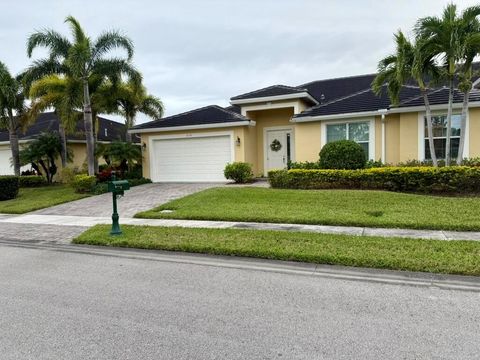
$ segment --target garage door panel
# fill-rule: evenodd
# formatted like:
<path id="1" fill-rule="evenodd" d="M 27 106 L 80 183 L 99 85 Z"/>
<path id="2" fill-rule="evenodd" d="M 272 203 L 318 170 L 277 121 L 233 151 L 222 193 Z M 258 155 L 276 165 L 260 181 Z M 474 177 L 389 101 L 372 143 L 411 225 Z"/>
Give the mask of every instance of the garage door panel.
<path id="1" fill-rule="evenodd" d="M 152 180 L 157 181 L 225 181 L 223 171 L 226 164 L 232 160 L 232 141 L 230 135 L 223 135 L 219 136 L 212 136 L 154 140 L 153 144 L 154 158 L 152 172 Z"/>

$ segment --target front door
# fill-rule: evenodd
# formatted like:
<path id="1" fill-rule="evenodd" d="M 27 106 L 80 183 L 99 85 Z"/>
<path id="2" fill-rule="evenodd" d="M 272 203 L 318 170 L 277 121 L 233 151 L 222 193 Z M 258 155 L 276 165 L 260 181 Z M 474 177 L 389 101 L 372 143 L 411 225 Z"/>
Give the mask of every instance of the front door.
<path id="1" fill-rule="evenodd" d="M 292 130 L 282 129 L 284 130 L 268 130 L 266 138 L 266 171 L 274 169 L 283 169 L 287 167 L 288 161 L 293 160 L 291 159 L 292 147 Z"/>

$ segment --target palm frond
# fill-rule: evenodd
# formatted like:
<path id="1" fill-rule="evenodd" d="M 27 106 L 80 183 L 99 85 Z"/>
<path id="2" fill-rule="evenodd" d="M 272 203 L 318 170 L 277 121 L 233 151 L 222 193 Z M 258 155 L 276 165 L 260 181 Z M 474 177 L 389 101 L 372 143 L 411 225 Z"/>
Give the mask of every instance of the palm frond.
<path id="1" fill-rule="evenodd" d="M 50 53 L 57 57 L 62 57 L 64 58 L 68 56 L 68 51 L 71 45 L 69 40 L 59 33 L 53 30 L 46 29 L 46 30 L 34 33 L 29 36 L 27 42 L 27 53 L 28 57 L 31 57 L 34 49 L 38 47 L 44 47 L 50 50 Z"/>
<path id="2" fill-rule="evenodd" d="M 68 15 L 64 22 L 68 24 L 69 24 L 74 40 L 75 43 L 81 43 L 88 42 L 88 38 L 86 35 L 77 19 L 70 15 L 69 17 Z"/>
<path id="3" fill-rule="evenodd" d="M 108 31 L 103 33 L 98 37 L 93 46 L 93 50 L 92 54 L 94 59 L 101 57 L 104 54 L 113 49 L 124 49 L 127 53 L 127 59 L 130 60 L 133 56 L 134 52 L 134 48 L 132 40 L 126 36 L 123 35 L 117 31 Z"/>

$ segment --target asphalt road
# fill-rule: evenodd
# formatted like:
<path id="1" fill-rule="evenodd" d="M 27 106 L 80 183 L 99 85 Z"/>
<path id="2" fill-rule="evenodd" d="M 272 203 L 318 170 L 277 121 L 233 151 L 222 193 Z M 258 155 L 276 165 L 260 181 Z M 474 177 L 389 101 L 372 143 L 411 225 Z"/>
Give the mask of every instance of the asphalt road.
<path id="1" fill-rule="evenodd" d="M 334 279 L 301 275 L 130 258 L 13 247 L 0 245 L 0 359 L 9 359 L 83 359 L 383 359 L 478 359 L 480 352 L 480 293 Z"/>

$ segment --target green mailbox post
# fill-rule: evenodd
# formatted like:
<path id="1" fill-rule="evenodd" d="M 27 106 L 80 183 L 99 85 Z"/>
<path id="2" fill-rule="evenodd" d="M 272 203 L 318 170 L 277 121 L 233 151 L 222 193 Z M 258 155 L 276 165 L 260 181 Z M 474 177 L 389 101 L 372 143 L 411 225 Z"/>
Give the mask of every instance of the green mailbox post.
<path id="1" fill-rule="evenodd" d="M 117 210 L 117 196 L 123 196 L 125 190 L 129 190 L 130 188 L 129 184 L 127 180 L 116 180 L 115 174 L 113 172 L 111 180 L 108 184 L 108 191 L 112 193 L 113 209 L 112 218 L 112 228 L 110 234 L 113 235 L 118 235 L 122 234 L 119 223 L 119 216 Z"/>

